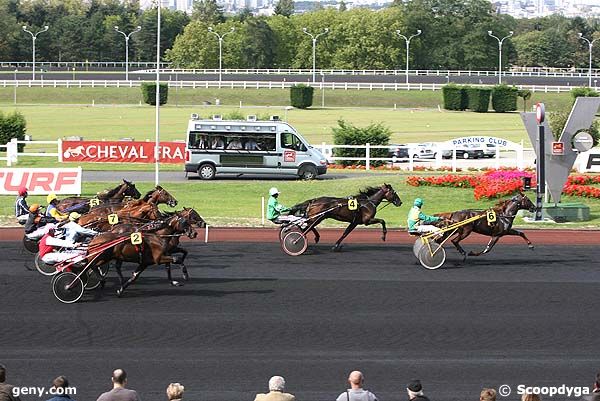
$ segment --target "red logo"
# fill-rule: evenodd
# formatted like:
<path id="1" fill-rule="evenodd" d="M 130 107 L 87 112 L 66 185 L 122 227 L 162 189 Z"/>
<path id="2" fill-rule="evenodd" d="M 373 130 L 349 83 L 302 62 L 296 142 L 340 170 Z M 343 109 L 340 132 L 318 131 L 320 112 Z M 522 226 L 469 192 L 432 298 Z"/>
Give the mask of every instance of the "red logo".
<path id="1" fill-rule="evenodd" d="M 296 152 L 292 150 L 285 150 L 284 153 L 284 162 L 295 162 L 296 160 Z"/>
<path id="2" fill-rule="evenodd" d="M 564 155 L 564 143 L 562 142 L 552 142 L 552 155 Z"/>
<path id="3" fill-rule="evenodd" d="M 53 192 L 59 194 L 81 194 L 81 169 L 77 168 L 62 169 L 10 168 L 4 168 L 0 170 L 0 194 L 17 194 L 20 187 L 26 187 L 29 193 L 33 195 L 47 194 Z"/>

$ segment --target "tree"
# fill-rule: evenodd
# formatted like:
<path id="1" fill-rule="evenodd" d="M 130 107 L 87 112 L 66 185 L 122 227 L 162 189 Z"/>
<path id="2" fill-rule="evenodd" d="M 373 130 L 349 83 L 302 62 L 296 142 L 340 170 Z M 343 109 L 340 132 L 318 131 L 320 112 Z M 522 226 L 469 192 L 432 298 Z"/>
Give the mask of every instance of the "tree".
<path id="1" fill-rule="evenodd" d="M 135 59 L 142 61 L 152 61 L 156 59 L 157 9 L 149 9 L 144 11 L 138 22 L 142 29 L 141 34 L 136 37 L 135 45 L 136 55 Z M 189 22 L 189 17 L 183 12 L 170 10 L 162 7 L 161 12 L 161 55 L 165 54 L 166 50 L 172 47 L 178 35 L 182 33 L 185 27 Z"/>
<path id="2" fill-rule="evenodd" d="M 342 12 L 347 11 L 347 7 L 345 2 L 342 0 L 341 0 L 338 7 L 338 11 Z"/>
<path id="3" fill-rule="evenodd" d="M 274 10 L 275 15 L 281 15 L 286 17 L 290 17 L 294 12 L 294 1 L 292 0 L 279 0 Z"/>
<path id="4" fill-rule="evenodd" d="M 241 57 L 243 65 L 247 68 L 268 68 L 272 67 L 275 57 L 276 42 L 273 32 L 267 23 L 261 19 L 253 18 L 246 21 L 243 37 L 244 39 L 242 46 L 242 50 Z"/>
<path id="5" fill-rule="evenodd" d="M 204 22 L 208 24 L 217 24 L 221 23 L 225 21 L 224 13 L 223 12 L 223 8 L 217 4 L 216 0 L 194 0 L 193 4 L 192 13 L 192 20 L 198 20 Z"/>

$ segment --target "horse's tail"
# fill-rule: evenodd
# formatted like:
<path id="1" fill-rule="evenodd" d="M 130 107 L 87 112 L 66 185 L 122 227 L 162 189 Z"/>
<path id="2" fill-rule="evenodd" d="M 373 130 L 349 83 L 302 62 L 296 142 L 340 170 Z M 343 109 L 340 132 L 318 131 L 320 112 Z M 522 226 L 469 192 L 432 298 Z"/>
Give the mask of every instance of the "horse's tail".
<path id="1" fill-rule="evenodd" d="M 289 214 L 291 215 L 298 216 L 306 216 L 307 212 L 307 210 L 311 204 L 312 200 L 307 200 L 307 201 L 297 204 L 291 207 L 290 210 Z"/>

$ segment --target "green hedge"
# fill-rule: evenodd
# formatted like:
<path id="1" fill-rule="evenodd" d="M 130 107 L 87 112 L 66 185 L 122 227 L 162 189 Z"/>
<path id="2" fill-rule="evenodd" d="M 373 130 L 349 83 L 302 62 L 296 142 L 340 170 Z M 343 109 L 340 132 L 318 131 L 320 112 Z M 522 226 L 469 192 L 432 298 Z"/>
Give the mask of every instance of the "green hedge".
<path id="1" fill-rule="evenodd" d="M 487 112 L 489 108 L 490 97 L 492 90 L 487 88 L 470 87 L 466 89 L 467 93 L 468 101 L 468 107 L 471 111 L 478 112 Z"/>
<path id="2" fill-rule="evenodd" d="M 458 110 L 462 111 L 468 108 L 468 103 L 467 86 L 460 86 L 453 84 L 449 84 L 442 87 L 444 109 L 451 110 Z"/>
<path id="3" fill-rule="evenodd" d="M 573 104 L 578 97 L 597 97 L 600 95 L 598 92 L 591 88 L 585 87 L 577 87 L 579 88 L 575 88 L 570 91 L 571 96 L 573 99 Z"/>
<path id="4" fill-rule="evenodd" d="M 312 106 L 314 89 L 313 87 L 301 84 L 295 85 L 290 88 L 290 98 L 291 106 L 302 109 L 305 109 Z"/>
<path id="5" fill-rule="evenodd" d="M 5 115 L 0 111 L 0 144 L 3 145 L 7 144 L 11 139 L 15 138 L 19 140 L 24 140 L 26 132 L 26 121 L 24 116 L 20 112 L 15 112 Z M 23 151 L 25 144 L 19 144 L 18 147 L 19 151 Z"/>
<path id="6" fill-rule="evenodd" d="M 142 93 L 143 97 L 143 101 L 147 104 L 152 105 L 156 105 L 156 82 L 144 82 L 141 86 Z M 159 86 L 160 90 L 159 97 L 159 104 L 162 105 L 166 104 L 168 100 L 168 84 L 164 83 L 160 83 Z"/>
<path id="7" fill-rule="evenodd" d="M 512 87 L 502 84 L 504 85 L 497 85 L 493 88 L 492 93 L 492 106 L 495 111 L 500 113 L 504 112 L 517 111 L 517 106 L 518 90 L 516 87 Z"/>
<path id="8" fill-rule="evenodd" d="M 371 145 L 388 145 L 391 135 L 391 130 L 379 123 L 370 125 L 363 128 L 357 127 L 342 120 L 338 120 L 339 127 L 333 128 L 334 140 L 334 144 L 339 145 L 364 145 L 368 143 Z M 365 157 L 365 149 L 337 148 L 334 151 L 334 157 Z M 388 149 L 370 149 L 370 158 L 383 158 L 388 157 Z M 351 165 L 365 165 L 364 161 L 343 160 L 339 162 L 344 166 Z M 371 161 L 370 165 L 376 166 L 385 164 L 385 161 Z"/>

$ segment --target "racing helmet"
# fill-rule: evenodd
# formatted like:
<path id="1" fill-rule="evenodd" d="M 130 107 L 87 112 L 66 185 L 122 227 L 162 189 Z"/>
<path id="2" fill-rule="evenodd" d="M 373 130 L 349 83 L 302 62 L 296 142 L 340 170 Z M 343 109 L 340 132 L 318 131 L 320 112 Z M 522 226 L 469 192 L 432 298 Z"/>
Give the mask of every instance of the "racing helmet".
<path id="1" fill-rule="evenodd" d="M 24 186 L 23 186 L 19 188 L 18 192 L 19 196 L 23 196 L 27 194 L 28 191 L 26 187 Z"/>
<path id="2" fill-rule="evenodd" d="M 416 198 L 414 201 L 414 206 L 419 207 L 419 208 L 422 207 L 424 202 L 423 199 L 419 198 Z"/>
<path id="3" fill-rule="evenodd" d="M 31 213 L 35 213 L 39 210 L 40 206 L 40 205 L 36 203 L 31 205 L 30 204 L 29 210 Z"/>
<path id="4" fill-rule="evenodd" d="M 77 221 L 81 216 L 82 215 L 76 212 L 71 212 L 69 215 L 69 220 L 72 221 Z"/>
<path id="5" fill-rule="evenodd" d="M 280 193 L 278 189 L 276 187 L 272 187 L 269 191 L 269 195 L 272 196 L 276 195 Z"/>
<path id="6" fill-rule="evenodd" d="M 49 194 L 48 194 L 46 199 L 48 204 L 50 204 L 52 201 L 57 199 L 57 197 L 55 193 L 51 193 Z"/>

